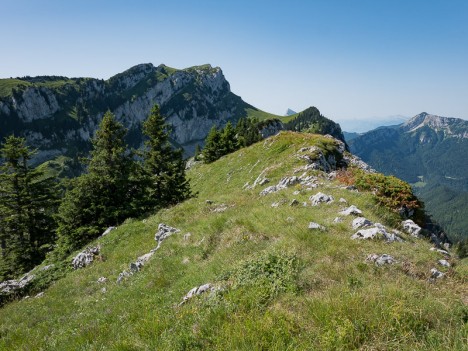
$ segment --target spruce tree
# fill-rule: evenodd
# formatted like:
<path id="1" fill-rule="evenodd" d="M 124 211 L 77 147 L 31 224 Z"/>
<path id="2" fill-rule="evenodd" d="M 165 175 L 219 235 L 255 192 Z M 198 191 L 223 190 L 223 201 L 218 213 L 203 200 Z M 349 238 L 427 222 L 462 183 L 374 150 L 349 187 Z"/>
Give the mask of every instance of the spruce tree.
<path id="1" fill-rule="evenodd" d="M 238 149 L 238 145 L 236 137 L 236 132 L 232 125 L 233 124 L 229 121 L 228 121 L 221 134 L 221 149 L 222 155 L 226 155 L 235 151 Z"/>
<path id="2" fill-rule="evenodd" d="M 117 121 L 112 113 L 107 112 L 103 117 L 95 136 L 92 141 L 93 149 L 90 157 L 87 161 L 87 172 L 72 181 L 72 187 L 67 192 L 59 207 L 58 216 L 59 249 L 65 254 L 83 245 L 97 237 L 106 227 L 116 225 L 134 214 L 133 199 L 134 190 L 133 173 L 135 166 L 131 157 L 128 153 L 124 139 L 126 132 L 125 128 Z"/>
<path id="3" fill-rule="evenodd" d="M 202 152 L 205 163 L 210 163 L 218 159 L 222 156 L 220 146 L 221 148 L 221 134 L 217 129 L 215 125 L 214 125 L 209 132 L 205 141 L 205 145 Z"/>
<path id="4" fill-rule="evenodd" d="M 46 253 L 55 239 L 55 222 L 53 217 L 57 204 L 57 189 L 56 182 L 50 178 L 46 178 L 42 172 L 30 166 L 29 162 L 35 152 L 29 150 L 25 143 L 25 139 L 13 136 L 6 138 L 0 150 L 3 163 L 0 169 L 0 229 L 1 259 L 0 276 L 8 277 L 22 273 L 30 269 L 43 260 Z"/>
<path id="5" fill-rule="evenodd" d="M 149 211 L 166 206 L 175 204 L 185 199 L 190 196 L 190 189 L 188 181 L 185 174 L 185 163 L 182 156 L 182 150 L 174 150 L 169 141 L 169 127 L 165 122 L 158 105 L 154 105 L 147 119 L 143 124 L 143 133 L 147 138 L 143 152 L 143 166 L 144 176 L 146 180 L 146 191 L 142 205 L 142 210 Z"/>

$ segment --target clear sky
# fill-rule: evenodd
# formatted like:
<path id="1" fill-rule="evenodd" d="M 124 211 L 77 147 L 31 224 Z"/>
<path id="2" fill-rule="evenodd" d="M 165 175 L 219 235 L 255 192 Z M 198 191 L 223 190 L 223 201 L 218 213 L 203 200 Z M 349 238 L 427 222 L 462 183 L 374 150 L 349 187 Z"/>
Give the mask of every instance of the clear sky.
<path id="1" fill-rule="evenodd" d="M 423 111 L 440 115 L 468 119 L 468 0 L 290 0 L 286 1 L 262 0 L 164 0 L 41 0 L 0 0 L 0 30 L 2 34 L 0 57 L 0 78 L 30 75 L 63 75 L 71 77 L 86 76 L 106 79 L 139 63 L 165 64 L 179 69 L 206 63 L 221 67 L 234 92 L 253 105 L 272 113 L 284 114 L 287 108 L 299 111 L 314 104 L 324 115 L 336 121 L 395 115 L 413 116 Z"/>

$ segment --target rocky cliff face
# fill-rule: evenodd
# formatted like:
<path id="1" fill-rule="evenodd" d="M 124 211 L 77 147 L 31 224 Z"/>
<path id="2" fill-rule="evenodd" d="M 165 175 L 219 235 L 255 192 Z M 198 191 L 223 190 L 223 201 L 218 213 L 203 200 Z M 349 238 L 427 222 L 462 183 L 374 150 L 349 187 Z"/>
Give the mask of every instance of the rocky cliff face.
<path id="1" fill-rule="evenodd" d="M 140 64 L 105 81 L 91 78 L 41 77 L 27 77 L 15 80 L 0 80 L 0 86 L 13 86 L 10 90 L 3 88 L 0 97 L 0 138 L 12 133 L 25 136 L 30 145 L 39 149 L 38 162 L 47 159 L 52 155 L 63 153 L 74 156 L 77 151 L 89 148 L 89 140 L 94 134 L 104 113 L 110 109 L 129 130 L 128 142 L 135 147 L 141 144 L 141 123 L 146 117 L 154 104 L 159 104 L 168 123 L 173 127 L 171 136 L 175 144 L 181 145 L 189 154 L 196 144 L 203 141 L 212 125 L 223 126 L 230 120 L 235 123 L 240 117 L 246 116 L 246 109 L 252 107 L 230 91 L 230 87 L 220 68 L 207 65 L 178 70 L 162 65 L 156 67 L 151 64 Z"/>

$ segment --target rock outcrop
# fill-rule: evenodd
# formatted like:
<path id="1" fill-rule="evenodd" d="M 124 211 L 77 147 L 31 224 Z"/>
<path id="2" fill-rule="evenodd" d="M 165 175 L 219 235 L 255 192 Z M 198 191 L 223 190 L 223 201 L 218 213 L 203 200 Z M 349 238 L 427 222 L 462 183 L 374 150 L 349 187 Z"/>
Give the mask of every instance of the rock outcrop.
<path id="1" fill-rule="evenodd" d="M 172 125 L 172 139 L 189 153 L 193 152 L 196 144 L 202 143 L 212 125 L 223 126 L 229 121 L 236 122 L 240 117 L 248 115 L 246 110 L 253 107 L 231 92 L 230 87 L 220 68 L 207 65 L 178 70 L 162 65 L 156 67 L 151 64 L 140 64 L 105 81 L 90 78 L 42 77 L 31 77 L 19 78 L 24 82 L 13 87 L 11 93 L 0 97 L 0 139 L 20 129 L 30 145 L 40 149 L 35 161 L 42 162 L 58 154 L 67 154 L 74 157 L 74 148 L 82 149 L 89 145 L 89 140 L 94 134 L 104 113 L 110 109 L 130 132 L 132 146 L 138 146 L 142 143 L 141 131 L 141 123 L 148 115 L 154 104 L 158 104 L 168 124 Z M 280 126 L 274 124 L 263 131 L 267 134 L 274 133 Z M 44 119 L 43 123 L 35 122 Z"/>

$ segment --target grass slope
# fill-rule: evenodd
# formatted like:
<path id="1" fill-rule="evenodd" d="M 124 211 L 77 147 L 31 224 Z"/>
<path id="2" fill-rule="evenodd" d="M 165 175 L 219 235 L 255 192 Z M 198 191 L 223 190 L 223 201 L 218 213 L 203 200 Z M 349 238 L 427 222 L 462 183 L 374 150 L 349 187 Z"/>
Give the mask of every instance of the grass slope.
<path id="1" fill-rule="evenodd" d="M 143 220 L 130 219 L 106 236 L 97 240 L 101 246 L 102 258 L 86 268 L 71 272 L 46 290 L 44 296 L 11 303 L 0 309 L 0 349 L 5 350 L 353 350 L 466 350 L 468 310 L 466 306 L 467 261 L 450 260 L 454 266 L 444 270 L 449 277 L 431 284 L 427 281 L 430 269 L 436 266 L 439 254 L 430 250 L 429 242 L 407 236 L 404 243 L 387 244 L 381 241 L 352 241 L 351 217 L 338 224 L 332 222 L 343 205 L 338 202 L 315 207 L 289 206 L 290 200 L 308 201 L 309 196 L 321 191 L 359 207 L 368 219 L 394 227 L 399 221 L 395 214 L 377 206 L 372 194 L 347 191 L 318 173 L 321 186 L 313 191 L 305 191 L 297 185 L 263 197 L 258 194 L 266 185 L 243 191 L 245 182 L 252 184 L 261 172 L 275 184 L 283 177 L 293 175 L 293 169 L 304 164 L 295 154 L 302 146 L 332 147 L 333 141 L 321 136 L 287 132 L 222 158 L 211 165 L 196 165 L 189 173 L 193 189 L 198 192 L 198 196 Z M 128 264 L 155 247 L 154 234 L 161 221 L 182 231 L 168 238 L 142 270 L 119 285 L 116 280 L 120 272 L 128 268 Z M 197 296 L 179 307 L 183 297 L 190 289 L 209 282 L 222 288 L 215 293 Z M 381 267 L 364 262 L 369 253 L 390 254 L 396 258 L 397 264 Z M 311 220 L 327 227 L 325 232 L 313 232 L 306 228 Z M 103 285 L 96 281 L 102 276 L 109 278 Z M 282 201 L 286 202 L 275 209 L 270 204 Z M 226 204 L 224 212 L 214 211 Z"/>

